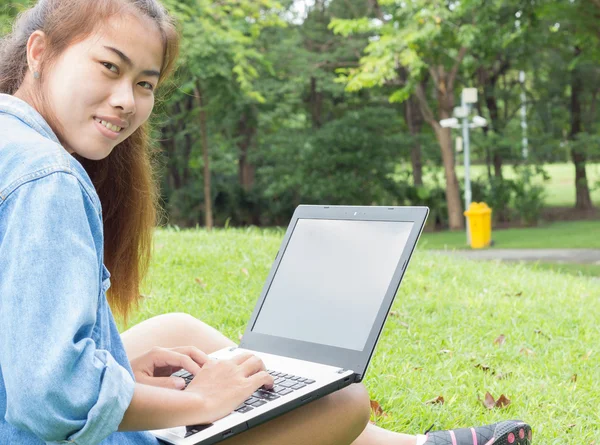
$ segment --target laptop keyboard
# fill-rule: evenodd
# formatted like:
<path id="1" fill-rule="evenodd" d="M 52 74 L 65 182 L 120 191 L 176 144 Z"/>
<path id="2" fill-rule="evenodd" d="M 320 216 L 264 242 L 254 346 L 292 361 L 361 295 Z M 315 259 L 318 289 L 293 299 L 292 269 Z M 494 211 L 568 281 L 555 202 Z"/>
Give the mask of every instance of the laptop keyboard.
<path id="1" fill-rule="evenodd" d="M 274 387 L 271 389 L 260 388 L 233 411 L 241 413 L 246 413 L 269 402 L 280 398 L 315 382 L 314 380 L 273 370 L 266 371 L 274 377 Z M 183 369 L 171 375 L 181 377 L 185 380 L 186 389 L 194 376 Z"/>

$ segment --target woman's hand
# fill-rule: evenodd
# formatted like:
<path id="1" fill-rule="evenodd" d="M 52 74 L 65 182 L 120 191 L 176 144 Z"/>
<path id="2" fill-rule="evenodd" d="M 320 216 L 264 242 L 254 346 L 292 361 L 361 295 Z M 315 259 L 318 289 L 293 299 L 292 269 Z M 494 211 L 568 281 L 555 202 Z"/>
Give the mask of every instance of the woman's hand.
<path id="1" fill-rule="evenodd" d="M 180 370 L 183 368 L 195 376 L 201 371 L 201 367 L 210 360 L 206 354 L 193 346 L 188 347 L 166 348 L 156 347 L 130 361 L 136 382 L 148 385 L 180 390 L 185 387 L 185 380 L 180 377 L 171 377 L 171 374 Z"/>
<path id="2" fill-rule="evenodd" d="M 205 413 L 209 413 L 209 419 L 202 419 L 211 423 L 229 414 L 258 389 L 262 387 L 273 388 L 274 378 L 267 373 L 263 362 L 258 357 L 248 353 L 242 353 L 230 359 L 224 360 L 209 359 L 202 364 L 202 368 L 197 372 L 192 372 L 195 376 L 186 389 L 186 392 L 192 392 L 198 394 L 204 402 Z"/>

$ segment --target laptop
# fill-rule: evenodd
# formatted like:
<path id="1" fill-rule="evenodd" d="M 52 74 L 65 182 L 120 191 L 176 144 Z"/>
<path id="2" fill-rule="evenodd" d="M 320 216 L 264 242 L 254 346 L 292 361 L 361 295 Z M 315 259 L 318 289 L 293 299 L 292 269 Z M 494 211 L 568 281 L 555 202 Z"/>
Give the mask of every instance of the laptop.
<path id="1" fill-rule="evenodd" d="M 227 416 L 207 425 L 191 425 L 151 431 L 161 441 L 175 445 L 205 445 L 214 444 L 351 384 L 362 380 L 429 211 L 428 207 L 330 206 L 301 205 L 296 208 L 239 346 L 222 349 L 209 356 L 218 359 L 229 359 L 240 353 L 249 352 L 261 358 L 276 382 L 272 390 L 259 389 Z M 189 382 L 194 377 L 184 370 L 174 373 Z"/>

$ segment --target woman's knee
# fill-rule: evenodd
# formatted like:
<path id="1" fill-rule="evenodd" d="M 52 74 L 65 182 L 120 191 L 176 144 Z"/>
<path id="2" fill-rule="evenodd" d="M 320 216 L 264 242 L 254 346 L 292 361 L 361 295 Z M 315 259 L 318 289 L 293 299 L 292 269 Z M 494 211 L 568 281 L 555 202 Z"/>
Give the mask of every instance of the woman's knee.
<path id="1" fill-rule="evenodd" d="M 199 320 L 189 314 L 182 312 L 173 312 L 157 315 L 151 318 L 158 322 L 171 324 L 175 326 L 190 325 L 188 324 L 197 323 Z"/>
<path id="2" fill-rule="evenodd" d="M 356 426 L 359 433 L 363 431 L 370 419 L 370 397 L 366 388 L 361 382 L 357 384 L 353 384 L 333 394 L 341 399 L 338 403 L 340 403 L 348 409 L 348 414 L 350 418 L 350 425 Z"/>
<path id="3" fill-rule="evenodd" d="M 330 394 L 324 398 L 325 406 L 324 410 L 319 413 L 319 418 L 317 425 L 321 424 L 324 429 L 331 429 L 333 435 L 321 441 L 315 443 L 321 443 L 350 444 L 365 430 L 370 418 L 370 400 L 368 392 L 362 383 L 358 384 L 354 384 Z M 315 430 L 319 430 L 318 426 Z"/>
<path id="4" fill-rule="evenodd" d="M 370 412 L 369 395 L 362 384 L 355 384 L 337 391 L 250 430 L 225 441 L 223 445 L 278 445 L 282 444 L 293 445 L 331 445 L 350 444 L 363 432 L 369 420 Z"/>
<path id="5" fill-rule="evenodd" d="M 180 312 L 174 312 L 154 316 L 130 328 L 121 335 L 129 360 L 156 346 L 168 348 L 183 346 L 195 346 L 207 353 L 211 353 L 217 350 L 233 345 L 234 343 L 217 330 L 198 319 L 188 314 Z"/>

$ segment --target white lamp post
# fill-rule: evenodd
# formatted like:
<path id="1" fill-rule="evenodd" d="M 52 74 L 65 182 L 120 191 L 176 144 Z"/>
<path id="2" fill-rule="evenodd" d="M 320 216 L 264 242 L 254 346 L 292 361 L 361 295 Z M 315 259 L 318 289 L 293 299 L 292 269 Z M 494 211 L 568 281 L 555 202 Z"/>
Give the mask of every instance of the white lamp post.
<path id="1" fill-rule="evenodd" d="M 477 88 L 466 88 L 462 90 L 461 99 L 461 106 L 454 109 L 453 113 L 454 117 L 447 119 L 440 120 L 440 125 L 445 128 L 462 128 L 463 132 L 464 148 L 465 192 L 465 210 L 468 210 L 471 203 L 472 196 L 470 176 L 470 148 L 469 129 L 481 127 L 488 125 L 486 119 L 480 116 L 474 116 L 472 122 L 468 120 L 471 110 L 471 104 L 477 102 Z M 468 220 L 467 218 L 466 226 L 467 240 L 467 244 L 470 244 L 469 233 Z M 461 123 L 458 122 L 461 118 Z"/>

